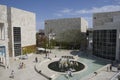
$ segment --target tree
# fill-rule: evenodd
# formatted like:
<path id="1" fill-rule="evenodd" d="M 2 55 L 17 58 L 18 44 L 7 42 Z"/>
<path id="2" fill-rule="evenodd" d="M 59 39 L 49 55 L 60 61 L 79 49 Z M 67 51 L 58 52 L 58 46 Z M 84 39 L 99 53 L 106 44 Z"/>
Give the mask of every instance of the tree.
<path id="1" fill-rule="evenodd" d="M 41 47 L 46 48 L 46 44 L 48 43 L 48 38 L 44 35 L 40 35 L 38 32 L 36 35 L 36 41 L 37 47 Z"/>

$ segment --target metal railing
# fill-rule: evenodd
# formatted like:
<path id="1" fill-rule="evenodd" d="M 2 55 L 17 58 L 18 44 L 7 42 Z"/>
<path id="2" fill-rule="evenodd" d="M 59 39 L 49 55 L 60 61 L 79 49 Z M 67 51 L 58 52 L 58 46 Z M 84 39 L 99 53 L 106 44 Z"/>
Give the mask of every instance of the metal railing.
<path id="1" fill-rule="evenodd" d="M 119 80 L 118 77 L 119 75 L 120 77 L 120 71 L 116 73 L 110 80 Z"/>

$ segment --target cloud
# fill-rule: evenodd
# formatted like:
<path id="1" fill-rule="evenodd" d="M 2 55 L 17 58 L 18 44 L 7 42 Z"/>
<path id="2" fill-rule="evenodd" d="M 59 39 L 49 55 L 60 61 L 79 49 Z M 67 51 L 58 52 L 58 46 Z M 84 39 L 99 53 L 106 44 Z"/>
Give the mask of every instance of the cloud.
<path id="1" fill-rule="evenodd" d="M 55 16 L 60 16 L 69 15 L 73 15 L 86 14 L 96 13 L 101 12 L 107 12 L 116 11 L 120 11 L 120 5 L 108 5 L 106 6 L 98 7 L 94 7 L 90 9 L 86 9 L 76 10 L 66 8 L 62 10 L 58 11 L 59 12 L 55 14 L 58 14 Z M 120 1 L 119 0 L 119 2 L 120 2 Z"/>
<path id="2" fill-rule="evenodd" d="M 53 15 L 61 17 L 62 16 L 64 15 L 60 13 L 56 13 Z"/>
<path id="3" fill-rule="evenodd" d="M 86 19 L 88 21 L 89 27 L 92 27 L 92 16 L 90 16 L 94 13 L 105 12 L 120 11 L 120 5 L 105 5 L 107 6 L 97 7 L 93 7 L 89 9 L 82 9 L 78 10 L 80 9 L 77 10 L 66 8 L 62 10 L 57 11 L 57 13 L 55 13 L 55 16 L 62 17 L 68 16 L 72 16 L 76 17 L 77 16 L 81 16 L 82 14 L 82 17 Z M 115 0 L 118 1 L 120 2 L 120 0 Z"/>
<path id="4" fill-rule="evenodd" d="M 54 13 L 54 15 L 60 17 L 66 14 L 68 14 L 69 15 L 72 11 L 72 9 L 65 8 L 65 9 L 60 10 L 56 13 Z"/>
<path id="5" fill-rule="evenodd" d="M 120 6 L 118 5 L 107 5 L 109 6 L 105 6 L 98 8 L 95 7 L 88 11 L 90 13 L 103 12 L 118 11 L 120 11 Z"/>
<path id="6" fill-rule="evenodd" d="M 72 12 L 72 9 L 66 8 L 58 12 L 64 13 L 68 13 Z"/>

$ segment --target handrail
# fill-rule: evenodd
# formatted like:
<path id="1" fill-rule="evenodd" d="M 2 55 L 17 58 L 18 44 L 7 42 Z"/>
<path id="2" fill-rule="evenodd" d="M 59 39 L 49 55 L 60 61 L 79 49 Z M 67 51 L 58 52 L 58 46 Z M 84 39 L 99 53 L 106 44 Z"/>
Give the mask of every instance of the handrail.
<path id="1" fill-rule="evenodd" d="M 114 75 L 113 76 L 110 80 L 115 80 L 116 79 L 119 74 L 120 76 L 120 71 L 118 72 Z"/>

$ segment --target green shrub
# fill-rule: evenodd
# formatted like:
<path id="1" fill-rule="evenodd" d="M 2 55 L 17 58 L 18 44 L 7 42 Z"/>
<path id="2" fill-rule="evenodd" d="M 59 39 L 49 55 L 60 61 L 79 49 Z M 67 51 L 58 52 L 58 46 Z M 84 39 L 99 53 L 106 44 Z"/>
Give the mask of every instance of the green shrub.
<path id="1" fill-rule="evenodd" d="M 25 54 L 35 53 L 36 51 L 36 45 L 32 45 L 28 46 L 22 47 L 22 53 Z"/>

